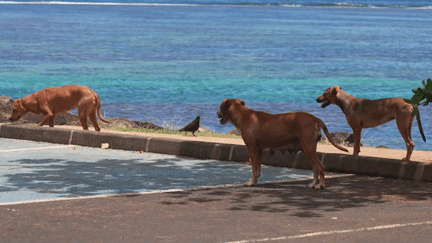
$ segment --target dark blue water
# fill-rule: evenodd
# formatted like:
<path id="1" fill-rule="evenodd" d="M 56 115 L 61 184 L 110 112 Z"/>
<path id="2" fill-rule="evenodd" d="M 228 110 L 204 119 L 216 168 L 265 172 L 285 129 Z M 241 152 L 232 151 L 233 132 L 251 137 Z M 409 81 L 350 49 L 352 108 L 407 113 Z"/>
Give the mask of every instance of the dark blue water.
<path id="1" fill-rule="evenodd" d="M 339 3 L 328 1 L 173 1 L 83 2 L 0 2 L 0 95 L 20 98 L 43 88 L 75 83 L 90 86 L 102 97 L 104 116 L 109 117 L 122 117 L 137 120 L 148 120 L 160 125 L 165 121 L 173 121 L 181 127 L 200 113 L 203 125 L 220 133 L 232 129 L 231 125 L 221 126 L 215 114 L 223 98 L 242 98 L 253 108 L 270 112 L 307 111 L 323 119 L 330 131 L 351 131 L 340 109 L 333 105 L 323 109 L 314 101 L 328 86 L 339 85 L 347 92 L 359 97 L 369 98 L 400 97 L 411 98 L 413 89 L 421 86 L 421 80 L 432 77 L 432 14 L 431 1 L 346 1 Z M 406 148 L 393 121 L 386 125 L 364 131 L 363 142 L 373 146 L 381 144 L 394 148 Z M 426 138 L 432 140 L 432 112 L 430 107 L 420 107 Z M 432 150 L 432 146 L 422 141 L 414 121 L 413 138 L 417 149 Z"/>

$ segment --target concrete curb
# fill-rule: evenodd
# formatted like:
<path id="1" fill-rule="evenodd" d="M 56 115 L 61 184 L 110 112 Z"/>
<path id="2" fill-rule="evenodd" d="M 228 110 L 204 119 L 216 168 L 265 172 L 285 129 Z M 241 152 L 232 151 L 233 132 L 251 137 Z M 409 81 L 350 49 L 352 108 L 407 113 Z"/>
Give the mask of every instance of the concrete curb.
<path id="1" fill-rule="evenodd" d="M 171 138 L 160 138 L 109 133 L 91 131 L 71 130 L 47 127 L 14 125 L 2 124 L 0 127 L 0 137 L 5 138 L 22 139 L 27 140 L 48 142 L 52 143 L 77 145 L 95 147 L 101 147 L 101 143 L 109 143 L 111 149 L 117 149 L 135 151 L 141 151 L 166 154 L 203 159 L 209 159 L 240 162 L 246 162 L 249 158 L 245 145 L 222 144 L 218 143 L 193 141 Z M 407 179 L 432 182 L 432 163 L 427 163 L 361 156 L 357 156 L 327 153 L 318 153 L 318 157 L 323 163 L 328 171 L 359 174 Z M 302 169 L 311 169 L 310 163 L 302 153 L 294 154 L 276 152 L 272 157 L 266 150 L 263 156 L 263 164 Z"/>

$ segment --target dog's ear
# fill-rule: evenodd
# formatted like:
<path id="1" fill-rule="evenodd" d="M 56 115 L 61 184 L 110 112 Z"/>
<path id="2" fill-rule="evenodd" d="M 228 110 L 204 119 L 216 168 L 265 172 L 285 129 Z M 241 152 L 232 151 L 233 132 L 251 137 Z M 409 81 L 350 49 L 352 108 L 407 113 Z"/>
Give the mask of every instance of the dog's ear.
<path id="1" fill-rule="evenodd" d="M 23 100 L 21 99 L 17 99 L 14 103 L 12 107 L 12 114 L 19 114 L 17 115 L 22 116 L 27 113 L 27 109 L 24 107 Z"/>
<path id="2" fill-rule="evenodd" d="M 336 96 L 337 94 L 337 89 L 335 88 L 333 88 L 331 92 L 332 97 L 333 96 Z"/>
<path id="3" fill-rule="evenodd" d="M 24 100 L 20 99 L 19 98 L 18 103 L 19 106 L 22 111 L 26 110 L 24 106 L 23 101 Z"/>
<path id="4" fill-rule="evenodd" d="M 27 112 L 31 111 L 37 114 L 39 111 L 38 107 L 38 103 L 34 100 L 29 102 L 22 99 L 21 102 L 22 100 L 22 105 L 23 111 L 27 113 Z"/>
<path id="5" fill-rule="evenodd" d="M 17 111 L 21 113 L 21 112 L 25 110 L 24 105 L 23 107 L 22 99 L 17 99 L 14 103 L 12 109 Z"/>
<path id="6" fill-rule="evenodd" d="M 224 99 L 221 104 L 220 109 L 222 111 L 224 111 L 228 109 L 230 101 L 229 99 Z"/>

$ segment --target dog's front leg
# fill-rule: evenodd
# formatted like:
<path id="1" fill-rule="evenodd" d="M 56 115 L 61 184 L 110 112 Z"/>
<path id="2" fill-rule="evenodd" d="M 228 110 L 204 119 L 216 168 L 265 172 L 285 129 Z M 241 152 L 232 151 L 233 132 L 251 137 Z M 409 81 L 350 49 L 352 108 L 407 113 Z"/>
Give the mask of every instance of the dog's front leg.
<path id="1" fill-rule="evenodd" d="M 55 115 L 53 113 L 49 112 L 50 113 L 45 114 L 45 116 L 43 120 L 37 125 L 42 126 L 47 123 L 48 123 L 50 127 L 54 127 L 54 125 Z"/>
<path id="2" fill-rule="evenodd" d="M 354 143 L 354 150 L 353 155 L 357 156 L 360 152 L 360 146 L 361 134 L 362 128 L 360 127 L 354 127 L 356 128 L 351 128 L 353 129 Z"/>
<path id="3" fill-rule="evenodd" d="M 262 150 L 258 148 L 254 147 L 250 147 L 252 148 L 248 148 L 249 156 L 250 156 L 250 160 L 252 167 L 252 178 L 245 183 L 244 186 L 252 186 L 256 184 L 257 182 L 257 180 L 260 175 L 261 166 Z"/>

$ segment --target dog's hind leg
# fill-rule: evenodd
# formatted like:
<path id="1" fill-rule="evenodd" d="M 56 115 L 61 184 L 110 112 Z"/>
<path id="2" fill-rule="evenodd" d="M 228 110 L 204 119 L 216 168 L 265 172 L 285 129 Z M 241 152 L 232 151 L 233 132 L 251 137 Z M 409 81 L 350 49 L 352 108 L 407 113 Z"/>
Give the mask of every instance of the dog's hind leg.
<path id="1" fill-rule="evenodd" d="M 81 125 L 83 128 L 83 130 L 88 130 L 88 126 L 87 119 L 89 115 L 88 113 L 88 109 L 85 107 L 79 107 L 78 110 L 78 114 L 80 121 Z"/>
<path id="2" fill-rule="evenodd" d="M 412 124 L 414 117 L 409 114 L 406 115 L 401 117 L 397 117 L 396 122 L 399 131 L 405 142 L 407 149 L 407 153 L 405 157 L 401 160 L 405 160 L 409 161 L 414 148 L 415 144 L 412 140 L 411 136 L 411 132 Z"/>
<path id="3" fill-rule="evenodd" d="M 88 130 L 88 128 L 87 117 L 83 116 L 81 116 L 79 117 L 81 125 L 83 128 L 83 130 Z"/>
<path id="4" fill-rule="evenodd" d="M 316 156 L 317 155 L 312 155 L 308 156 L 305 154 L 311 162 L 312 164 L 314 175 L 313 181 L 307 186 L 310 188 L 318 189 L 323 189 L 324 187 L 325 172 L 325 168 L 324 166 L 319 160 Z"/>
<path id="5" fill-rule="evenodd" d="M 96 116 L 96 110 L 93 110 L 89 115 L 89 117 L 95 129 L 95 131 L 99 131 L 101 130 L 98 124 Z"/>
<path id="6" fill-rule="evenodd" d="M 87 120 L 89 117 L 91 121 L 95 127 L 95 129 L 99 127 L 97 123 L 98 122 L 93 122 L 93 117 L 95 121 L 96 119 L 96 102 L 94 96 L 89 96 L 91 97 L 86 97 L 81 100 L 78 105 L 78 115 L 82 126 L 84 130 L 88 130 L 88 125 Z"/>
<path id="7" fill-rule="evenodd" d="M 314 176 L 313 181 L 307 186 L 310 188 L 319 189 L 323 189 L 324 187 L 325 168 L 324 166 L 318 158 L 316 154 L 316 142 L 314 147 L 313 147 L 307 144 L 302 144 L 302 147 L 305 155 L 311 163 L 314 174 Z"/>
<path id="8" fill-rule="evenodd" d="M 244 185 L 245 186 L 252 186 L 256 184 L 257 182 L 257 180 L 260 175 L 261 166 L 262 150 L 259 149 L 254 147 L 253 148 L 249 148 L 248 146 L 248 149 L 250 160 L 252 167 L 252 178 L 247 181 Z"/>

